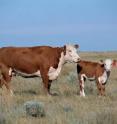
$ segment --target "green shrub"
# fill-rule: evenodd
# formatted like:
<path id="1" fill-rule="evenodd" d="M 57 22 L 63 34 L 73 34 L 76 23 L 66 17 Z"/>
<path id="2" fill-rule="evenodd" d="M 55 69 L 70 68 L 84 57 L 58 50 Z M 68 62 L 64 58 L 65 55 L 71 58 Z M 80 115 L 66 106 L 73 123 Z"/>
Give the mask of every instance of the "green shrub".
<path id="1" fill-rule="evenodd" d="M 45 116 L 44 103 L 35 101 L 29 101 L 24 104 L 26 110 L 26 114 L 33 117 L 44 117 Z"/>

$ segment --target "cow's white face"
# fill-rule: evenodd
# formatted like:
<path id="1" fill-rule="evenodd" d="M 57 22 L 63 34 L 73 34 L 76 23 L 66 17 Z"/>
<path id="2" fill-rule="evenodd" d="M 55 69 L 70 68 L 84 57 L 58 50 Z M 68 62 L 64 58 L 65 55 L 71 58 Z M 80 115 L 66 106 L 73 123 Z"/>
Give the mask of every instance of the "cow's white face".
<path id="1" fill-rule="evenodd" d="M 112 66 L 113 62 L 111 59 L 106 59 L 104 62 L 104 66 L 106 70 L 107 71 L 111 71 Z"/>
<path id="2" fill-rule="evenodd" d="M 77 62 L 81 59 L 80 58 L 77 52 L 77 48 L 80 46 L 76 45 L 66 45 L 66 49 L 65 60 L 68 61 L 73 62 Z"/>

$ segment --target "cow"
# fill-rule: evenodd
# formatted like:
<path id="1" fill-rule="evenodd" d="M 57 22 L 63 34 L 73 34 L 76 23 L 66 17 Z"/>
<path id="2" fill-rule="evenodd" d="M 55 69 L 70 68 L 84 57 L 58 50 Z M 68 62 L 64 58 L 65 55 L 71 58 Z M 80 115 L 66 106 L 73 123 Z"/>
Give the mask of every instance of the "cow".
<path id="1" fill-rule="evenodd" d="M 1 83 L 0 83 L 2 88 L 3 83 L 6 87 L 11 93 L 12 95 L 12 91 L 10 87 L 10 83 L 12 76 L 13 73 L 17 73 L 22 76 L 26 77 L 30 77 L 37 76 L 42 78 L 43 83 L 46 93 L 52 95 L 52 94 L 50 91 L 51 84 L 53 80 L 57 79 L 57 78 L 61 71 L 63 65 L 67 62 L 74 62 L 76 63 L 81 60 L 80 59 L 79 54 L 78 56 L 77 50 L 79 47 L 79 45 L 72 45 L 68 44 L 61 47 L 42 46 L 24 47 L 6 47 L 0 48 L 0 69 L 2 74 Z"/>
<path id="2" fill-rule="evenodd" d="M 97 87 L 99 91 L 99 95 L 104 96 L 105 94 L 105 85 L 107 82 L 110 75 L 111 69 L 111 67 L 117 66 L 117 60 L 106 59 L 105 61 L 97 62 L 88 61 L 82 60 L 77 63 L 77 71 L 79 83 L 80 91 L 80 96 L 85 96 L 84 87 L 84 83 L 86 79 L 89 79 L 91 81 L 96 81 Z"/>

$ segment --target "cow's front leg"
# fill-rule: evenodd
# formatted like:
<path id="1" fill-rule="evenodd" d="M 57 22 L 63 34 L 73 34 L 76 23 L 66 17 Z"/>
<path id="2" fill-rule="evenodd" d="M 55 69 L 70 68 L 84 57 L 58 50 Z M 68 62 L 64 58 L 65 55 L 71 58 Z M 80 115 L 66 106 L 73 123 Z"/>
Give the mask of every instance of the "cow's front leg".
<path id="1" fill-rule="evenodd" d="M 45 71 L 48 69 L 42 69 L 40 70 L 43 83 L 45 92 L 47 94 L 52 94 L 50 93 L 51 81 L 49 81 L 48 72 L 49 71 Z"/>
<path id="2" fill-rule="evenodd" d="M 99 95 L 102 96 L 106 95 L 105 94 L 105 85 L 102 85 L 102 81 L 101 83 L 98 79 L 96 81 L 97 87 L 99 91 Z"/>
<path id="3" fill-rule="evenodd" d="M 48 93 L 51 95 L 53 95 L 50 91 L 52 80 L 49 80 L 48 89 Z"/>
<path id="4" fill-rule="evenodd" d="M 106 95 L 105 92 L 105 86 L 106 85 L 102 84 L 102 95 L 105 96 Z"/>
<path id="5" fill-rule="evenodd" d="M 58 96 L 58 93 L 54 93 L 50 92 L 50 89 L 52 81 L 53 80 L 49 80 L 48 90 L 49 94 L 54 96 Z"/>

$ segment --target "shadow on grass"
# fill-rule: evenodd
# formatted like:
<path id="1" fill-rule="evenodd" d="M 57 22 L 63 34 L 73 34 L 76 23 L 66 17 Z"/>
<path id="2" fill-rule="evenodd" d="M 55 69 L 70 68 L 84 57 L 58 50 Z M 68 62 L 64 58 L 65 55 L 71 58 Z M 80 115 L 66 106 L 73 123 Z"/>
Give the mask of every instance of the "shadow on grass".
<path id="1" fill-rule="evenodd" d="M 24 94 L 29 95 L 27 94 L 32 95 L 37 95 L 38 93 L 36 91 L 32 90 L 25 90 L 21 91 L 14 91 L 14 94 L 17 95 Z"/>

